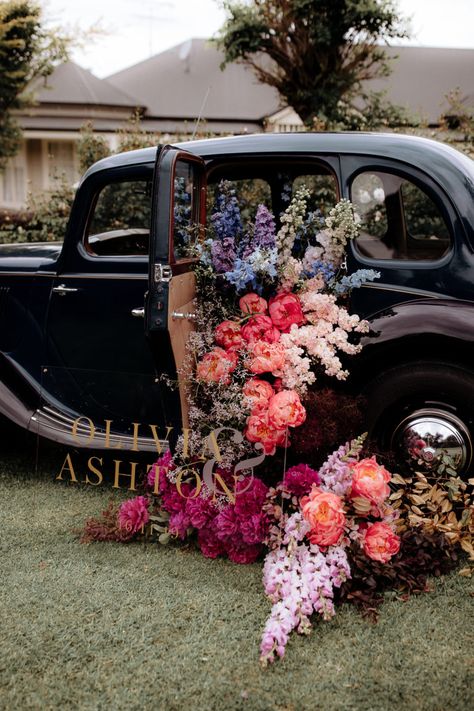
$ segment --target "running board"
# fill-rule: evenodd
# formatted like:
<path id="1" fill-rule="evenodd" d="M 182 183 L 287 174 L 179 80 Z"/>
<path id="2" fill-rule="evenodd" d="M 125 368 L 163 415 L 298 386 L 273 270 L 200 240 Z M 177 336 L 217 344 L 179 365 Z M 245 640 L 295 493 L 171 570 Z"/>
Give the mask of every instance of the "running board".
<path id="1" fill-rule="evenodd" d="M 29 422 L 28 430 L 40 436 L 69 447 L 96 450 L 104 450 L 109 449 L 117 451 L 152 452 L 157 456 L 169 449 L 169 441 L 160 439 L 157 443 L 153 438 L 141 436 L 135 437 L 131 435 L 112 431 L 108 433 L 104 429 L 94 426 L 93 438 L 91 435 L 91 428 L 86 418 L 74 419 L 48 406 L 44 406 L 33 413 Z M 120 441 L 121 447 L 117 446 Z"/>

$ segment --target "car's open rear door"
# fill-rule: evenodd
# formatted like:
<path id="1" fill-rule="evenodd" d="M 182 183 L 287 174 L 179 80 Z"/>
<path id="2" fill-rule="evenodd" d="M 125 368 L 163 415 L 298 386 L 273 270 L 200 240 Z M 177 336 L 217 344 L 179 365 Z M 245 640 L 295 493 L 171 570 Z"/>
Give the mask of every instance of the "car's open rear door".
<path id="1" fill-rule="evenodd" d="M 186 375 L 184 371 L 185 347 L 188 336 L 193 327 L 193 301 L 195 294 L 195 279 L 191 268 L 192 262 L 187 253 L 189 243 L 197 239 L 204 228 L 206 187 L 205 180 L 205 163 L 201 158 L 181 149 L 166 145 L 157 156 L 153 193 L 153 209 L 150 250 L 149 286 L 145 309 L 145 328 L 150 339 L 162 344 L 169 340 L 178 376 L 183 427 L 187 427 Z M 156 357 L 161 358 L 158 351 Z"/>

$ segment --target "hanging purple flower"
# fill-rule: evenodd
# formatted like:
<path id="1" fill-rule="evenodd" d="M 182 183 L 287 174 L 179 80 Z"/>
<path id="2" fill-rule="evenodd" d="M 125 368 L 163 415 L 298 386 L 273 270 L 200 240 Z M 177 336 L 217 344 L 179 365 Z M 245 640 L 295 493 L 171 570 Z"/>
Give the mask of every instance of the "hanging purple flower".
<path id="1" fill-rule="evenodd" d="M 275 247 L 276 241 L 276 233 L 275 220 L 273 215 L 264 204 L 259 205 L 256 213 L 253 239 L 252 244 L 253 248 L 271 248 Z"/>

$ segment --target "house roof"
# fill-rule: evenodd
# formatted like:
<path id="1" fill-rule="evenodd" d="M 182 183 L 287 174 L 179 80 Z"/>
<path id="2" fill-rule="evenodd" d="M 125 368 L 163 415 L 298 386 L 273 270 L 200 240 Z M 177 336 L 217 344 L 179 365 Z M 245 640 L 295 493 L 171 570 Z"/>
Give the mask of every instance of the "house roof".
<path id="1" fill-rule="evenodd" d="M 106 80 L 97 78 L 89 71 L 72 62 L 66 62 L 56 67 L 52 74 L 44 79 L 38 79 L 31 83 L 28 90 L 34 93 L 36 101 L 40 104 L 69 104 L 110 106 L 135 108 L 142 105 L 137 98 L 130 96 L 123 90 Z"/>
<path id="2" fill-rule="evenodd" d="M 202 116 L 208 120 L 259 121 L 281 108 L 282 103 L 276 90 L 257 81 L 251 70 L 239 64 L 230 64 L 221 72 L 222 53 L 203 39 L 192 39 L 108 77 L 108 82 L 124 92 L 133 93 L 147 109 L 147 115 L 152 117 L 196 119 L 202 111 Z"/>
<path id="3" fill-rule="evenodd" d="M 451 91 L 459 87 L 463 99 L 474 93 L 474 49 L 399 46 L 387 48 L 387 53 L 393 57 L 397 57 L 391 64 L 393 71 L 389 77 L 368 82 L 367 87 L 376 90 L 387 90 L 388 97 L 393 103 L 405 106 L 413 113 L 417 113 L 431 123 L 436 123 L 440 116 L 448 107 L 445 97 Z"/>
<path id="4" fill-rule="evenodd" d="M 194 120 L 198 116 L 204 100 L 203 117 L 209 120 L 224 119 L 260 121 L 283 107 L 275 89 L 258 83 L 251 70 L 239 64 L 228 65 L 224 71 L 219 70 L 224 55 L 204 39 L 192 39 L 133 66 L 107 77 L 109 82 L 124 92 L 133 93 L 148 110 L 148 116 Z M 461 95 L 472 94 L 474 87 L 474 49 L 463 49 L 399 46 L 387 48 L 388 55 L 396 58 L 392 63 L 393 72 L 389 77 L 368 82 L 367 87 L 376 90 L 387 90 L 390 101 L 407 107 L 412 112 L 420 115 L 430 123 L 435 123 L 446 106 L 445 95 L 457 87 L 461 88 Z"/>

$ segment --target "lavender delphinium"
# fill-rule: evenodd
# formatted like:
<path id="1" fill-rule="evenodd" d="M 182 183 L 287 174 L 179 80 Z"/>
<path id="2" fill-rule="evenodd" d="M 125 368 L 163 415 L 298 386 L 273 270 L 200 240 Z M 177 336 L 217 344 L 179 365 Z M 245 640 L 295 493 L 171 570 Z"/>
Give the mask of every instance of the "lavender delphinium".
<path id="1" fill-rule="evenodd" d="M 340 279 L 329 284 L 329 286 L 336 295 L 343 295 L 349 293 L 352 289 L 361 287 L 365 283 L 373 281 L 381 277 L 380 272 L 368 269 L 361 269 L 349 275 L 345 275 Z"/>
<path id="2" fill-rule="evenodd" d="M 241 216 L 237 198 L 234 190 L 228 181 L 222 181 L 219 185 L 219 195 L 217 199 L 217 210 L 211 217 L 211 223 L 215 238 L 211 248 L 213 266 L 217 273 L 223 273 L 232 270 L 237 256 L 237 245 L 243 234 L 243 228 Z"/>
<path id="3" fill-rule="evenodd" d="M 253 238 L 250 242 L 254 249 L 258 248 L 265 249 L 273 249 L 276 244 L 276 229 L 274 216 L 266 206 L 262 204 L 260 204 L 257 209 L 255 220 Z"/>

